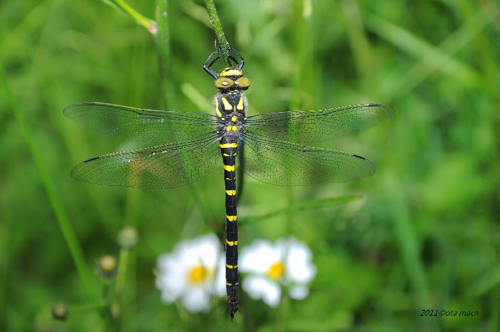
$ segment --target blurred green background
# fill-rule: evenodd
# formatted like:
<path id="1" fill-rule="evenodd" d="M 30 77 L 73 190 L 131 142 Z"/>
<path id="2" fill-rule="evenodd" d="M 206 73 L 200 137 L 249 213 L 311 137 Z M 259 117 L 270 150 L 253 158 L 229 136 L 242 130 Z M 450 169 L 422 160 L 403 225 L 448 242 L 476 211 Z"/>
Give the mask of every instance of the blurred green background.
<path id="1" fill-rule="evenodd" d="M 360 154 L 374 161 L 379 170 L 374 177 L 353 183 L 291 189 L 274 187 L 247 178 L 239 209 L 241 247 L 258 238 L 272 240 L 292 234 L 310 246 L 318 274 L 305 301 L 287 301 L 275 310 L 244 297 L 241 314 L 232 325 L 227 316 L 225 300 L 220 298 L 210 313 L 191 315 L 175 305 L 163 305 L 155 285 L 153 271 L 158 255 L 170 251 L 178 241 L 213 231 L 223 232 L 224 210 L 222 167 L 191 187 L 166 190 L 140 190 L 94 186 L 71 180 L 70 171 L 76 163 L 93 156 L 132 147 L 131 143 L 81 128 L 62 115 L 62 109 L 71 102 L 97 101 L 156 109 L 164 108 L 156 45 L 150 34 L 128 17 L 100 1 L 34 0 L 0 2 L 0 59 L 4 77 L 0 92 L 0 331 L 94 331 L 107 330 L 97 310 L 73 311 L 65 323 L 51 321 L 51 303 L 61 299 L 73 307 L 96 301 L 103 290 L 94 274 L 96 260 L 103 254 L 118 255 L 117 234 L 124 226 L 136 226 L 141 240 L 130 254 L 122 303 L 124 331 L 244 330 L 273 331 L 500 331 L 500 231 L 500 160 L 499 156 L 500 94 L 500 6 L 493 0 L 376 1 L 233 0 L 215 1 L 228 39 L 246 58 L 246 73 L 253 82 L 248 94 L 252 113 L 301 109 L 315 109 L 370 102 L 390 104 L 397 116 L 375 128 L 325 146 Z M 214 36 L 203 1 L 170 0 L 168 14 L 171 41 L 171 78 L 177 110 L 212 112 L 213 81 L 201 68 L 213 48 Z M 244 220 L 304 202 L 361 193 L 361 199 L 342 205 L 281 214 L 246 224 Z M 423 309 L 479 310 L 479 317 L 420 317 Z M 129 0 L 132 6 L 148 17 L 154 18 L 154 1 Z M 67 243 L 83 253 L 79 272 Z M 64 219 L 77 236 L 74 241 L 63 235 Z"/>

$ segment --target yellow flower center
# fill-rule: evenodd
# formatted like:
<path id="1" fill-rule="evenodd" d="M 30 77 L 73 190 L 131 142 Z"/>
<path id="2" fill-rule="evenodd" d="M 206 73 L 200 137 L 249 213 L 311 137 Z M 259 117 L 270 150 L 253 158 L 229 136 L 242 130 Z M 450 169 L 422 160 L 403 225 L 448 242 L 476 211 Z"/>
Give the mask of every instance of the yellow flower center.
<path id="1" fill-rule="evenodd" d="M 285 267 L 283 263 L 284 262 L 279 261 L 271 266 L 268 271 L 267 273 L 270 278 L 276 280 L 276 281 L 280 280 L 283 276 L 285 271 Z"/>
<path id="2" fill-rule="evenodd" d="M 190 272 L 189 278 L 192 283 L 200 283 L 207 279 L 208 278 L 210 274 L 208 270 L 204 267 L 202 265 L 198 265 L 194 267 L 193 267 Z"/>

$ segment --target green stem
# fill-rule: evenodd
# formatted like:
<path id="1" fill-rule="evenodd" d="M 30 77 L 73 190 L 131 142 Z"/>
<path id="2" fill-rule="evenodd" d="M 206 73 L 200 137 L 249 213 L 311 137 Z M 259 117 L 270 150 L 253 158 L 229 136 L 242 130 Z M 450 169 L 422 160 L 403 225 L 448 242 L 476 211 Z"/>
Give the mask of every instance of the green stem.
<path id="1" fill-rule="evenodd" d="M 170 109 L 176 109 L 176 104 L 174 92 L 173 77 L 170 42 L 170 34 L 168 18 L 168 0 L 156 0 L 156 19 L 158 32 L 156 36 L 156 41 L 159 57 L 159 64 L 162 88 L 164 94 L 165 110 Z M 199 190 L 194 186 L 188 186 L 196 200 L 201 203 L 199 199 L 200 195 Z M 207 209 L 202 203 L 202 206 L 207 214 Z"/>
<path id="2" fill-rule="evenodd" d="M 232 66 L 229 59 L 230 53 L 230 47 L 228 42 L 225 36 L 216 8 L 213 0 L 205 0 L 205 2 L 210 19 L 210 21 L 214 29 L 216 36 L 220 54 L 224 62 L 228 66 Z"/>
<path id="3" fill-rule="evenodd" d="M 267 213 L 259 215 L 253 215 L 245 217 L 245 225 L 249 225 L 258 222 L 264 221 L 284 214 L 295 215 L 299 212 L 303 211 L 336 206 L 345 204 L 356 201 L 363 197 L 360 195 L 348 195 L 344 196 L 323 199 L 319 199 L 311 201 L 307 201 L 297 202 L 294 204 L 290 204 L 283 208 L 278 209 L 272 212 Z"/>
<path id="4" fill-rule="evenodd" d="M 489 319 L 489 330 L 492 331 L 498 331 L 500 325 L 499 320 L 500 300 L 499 302 L 500 289 L 498 285 L 493 289 L 491 293 L 490 302 L 490 306 L 492 310 L 491 315 Z"/>
<path id="5" fill-rule="evenodd" d="M 101 309 L 105 307 L 105 304 L 102 300 L 97 302 L 91 303 L 83 304 L 75 306 L 70 306 L 70 313 L 74 313 L 80 311 L 84 311 L 94 309 Z"/>
<path id="6" fill-rule="evenodd" d="M 310 0 L 304 0 L 302 17 L 298 23 L 303 27 L 300 31 L 301 35 L 300 34 L 297 62 L 295 73 L 293 80 L 293 91 L 292 100 L 290 106 L 290 110 L 293 111 L 299 109 L 301 102 L 302 86 L 304 85 L 303 78 L 306 70 L 310 70 L 306 62 L 307 61 L 307 57 L 311 49 L 309 45 L 310 40 L 312 20 L 311 18 L 313 9 L 312 8 L 312 4 Z"/>
<path id="7" fill-rule="evenodd" d="M 120 251 L 118 269 L 113 299 L 112 310 L 113 314 L 117 316 L 119 322 L 120 321 L 121 311 L 121 301 L 124 287 L 128 262 L 129 254 L 129 250 L 124 248 L 123 247 Z"/>
<path id="8" fill-rule="evenodd" d="M 105 280 L 103 284 L 102 300 L 103 304 L 102 311 L 103 318 L 106 319 L 107 325 L 106 327 L 108 331 L 116 331 L 117 329 L 116 321 L 117 321 L 113 315 L 111 306 L 109 298 L 110 298 L 110 294 L 111 290 L 110 282 L 109 280 Z"/>
<path id="9" fill-rule="evenodd" d="M 170 34 L 168 18 L 168 0 L 156 0 L 156 16 L 157 26 L 156 43 L 158 51 L 161 82 L 164 95 L 165 110 L 169 109 L 176 109 L 176 104 L 172 76 L 172 73 L 170 39 Z"/>
<path id="10" fill-rule="evenodd" d="M 3 67 L 0 66 L 0 80 L 7 96 L 14 114 L 19 124 L 21 131 L 42 181 L 55 214 L 56 218 L 82 282 L 89 298 L 92 298 L 93 292 L 93 277 L 87 265 L 81 248 L 78 242 L 77 237 L 70 223 L 62 202 L 61 196 L 58 193 L 54 183 L 46 166 L 43 160 L 42 153 L 36 143 L 36 139 L 32 135 L 27 125 L 25 117 L 18 104 L 16 99 L 13 94 L 6 79 Z"/>
<path id="11" fill-rule="evenodd" d="M 393 223 L 394 236 L 395 241 L 399 242 L 399 252 L 401 256 L 403 266 L 405 266 L 409 284 L 413 292 L 413 299 L 416 307 L 421 308 L 429 307 L 432 302 L 429 296 L 429 289 L 427 285 L 427 278 L 423 262 L 421 256 L 421 251 L 420 242 L 414 229 L 414 221 L 410 212 L 408 201 L 401 193 L 401 189 L 396 181 L 394 176 L 386 174 L 385 179 L 385 192 L 389 193 L 387 199 L 392 205 L 392 210 L 394 214 L 390 219 Z M 420 320 L 421 330 L 432 331 L 439 330 L 439 321 L 435 320 Z"/>
<path id="12" fill-rule="evenodd" d="M 292 100 L 290 104 L 290 111 L 296 111 L 301 105 L 302 86 L 304 85 L 303 78 L 307 68 L 311 67 L 306 64 L 307 56 L 310 51 L 309 43 L 310 39 L 312 20 L 311 18 L 313 9 L 311 0 L 303 0 L 302 7 L 302 15 L 300 19 L 301 20 L 296 23 L 303 27 L 300 31 L 301 35 L 300 34 L 299 44 L 297 64 L 293 81 L 293 91 Z M 293 213 L 287 213 L 286 223 L 285 227 L 287 235 L 293 232 L 295 217 Z M 287 206 L 293 206 L 295 203 L 293 188 L 288 187 L 285 194 Z M 293 167 L 293 162 L 287 158 L 286 163 L 292 167 Z M 293 137 L 289 138 L 293 141 Z"/>
<path id="13" fill-rule="evenodd" d="M 136 23 L 145 28 L 151 33 L 154 34 L 156 33 L 156 23 L 155 21 L 144 16 L 140 13 L 138 12 L 132 7 L 129 4 L 122 0 L 112 0 L 112 4 L 113 3 L 120 9 L 125 13 L 136 21 Z"/>

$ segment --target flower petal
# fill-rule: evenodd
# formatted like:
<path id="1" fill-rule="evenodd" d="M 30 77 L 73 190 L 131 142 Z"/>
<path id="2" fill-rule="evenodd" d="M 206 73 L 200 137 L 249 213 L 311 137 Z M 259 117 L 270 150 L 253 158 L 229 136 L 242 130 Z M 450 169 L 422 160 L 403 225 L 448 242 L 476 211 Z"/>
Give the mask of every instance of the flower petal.
<path id="1" fill-rule="evenodd" d="M 162 302 L 168 304 L 174 302 L 179 296 L 179 294 L 176 294 L 169 289 L 163 288 L 158 286 L 158 283 L 157 286 L 160 290 L 161 288 L 161 298 Z"/>
<path id="2" fill-rule="evenodd" d="M 184 307 L 189 311 L 193 313 L 196 312 L 205 311 L 210 308 L 210 295 L 201 288 L 192 288 L 183 295 L 181 301 Z"/>
<path id="3" fill-rule="evenodd" d="M 222 297 L 226 295 L 226 291 L 225 270 L 226 266 L 225 265 L 225 257 L 221 257 L 219 260 L 219 264 L 217 268 L 216 275 L 214 281 L 214 294 L 220 297 Z"/>
<path id="4" fill-rule="evenodd" d="M 194 312 L 207 309 L 210 305 L 209 300 L 211 294 L 226 293 L 219 290 L 225 290 L 224 274 L 222 274 L 222 285 L 217 285 L 214 280 L 220 259 L 224 255 L 221 251 L 222 247 L 218 238 L 213 234 L 208 234 L 197 238 L 183 241 L 175 245 L 171 253 L 162 255 L 158 259 L 158 274 L 156 278 L 156 287 L 161 290 L 162 301 L 166 303 L 170 303 L 180 298 L 184 306 L 190 311 Z M 193 282 L 191 279 L 191 274 L 194 268 L 200 267 L 200 266 L 208 272 L 205 279 L 200 282 Z"/>
<path id="5" fill-rule="evenodd" d="M 294 299 L 300 300 L 306 298 L 309 293 L 309 289 L 307 286 L 303 285 L 295 285 L 290 288 L 289 293 L 290 297 Z"/>
<path id="6" fill-rule="evenodd" d="M 242 283 L 243 285 L 243 289 L 248 293 L 251 298 L 256 299 L 261 299 L 271 307 L 277 307 L 280 301 L 281 295 L 281 290 L 278 284 L 263 277 L 249 276 L 244 278 Z"/>
<path id="7" fill-rule="evenodd" d="M 241 272 L 252 272 L 260 274 L 266 274 L 270 267 L 274 264 L 280 261 L 282 257 L 276 249 L 270 242 L 261 240 L 255 240 L 251 246 L 246 247 L 241 250 L 239 262 L 238 267 Z"/>
<path id="8" fill-rule="evenodd" d="M 289 243 L 290 244 L 287 253 L 285 265 L 286 265 L 286 276 L 288 280 L 297 283 L 307 283 L 311 281 L 315 276 L 317 272 L 316 268 L 312 262 L 312 254 L 309 248 L 305 244 L 295 240 L 296 239 L 291 239 Z"/>
<path id="9" fill-rule="evenodd" d="M 209 269 L 213 269 L 216 268 L 218 260 L 221 254 L 221 245 L 219 240 L 215 234 L 208 234 L 198 239 L 196 249 L 198 253 L 200 259 L 200 263 L 205 267 Z"/>
<path id="10" fill-rule="evenodd" d="M 167 254 L 161 256 L 158 260 L 158 274 L 156 280 L 156 285 L 162 292 L 166 292 L 170 295 L 165 295 L 164 299 L 168 298 L 177 299 L 184 291 L 187 286 L 185 274 L 186 274 L 186 266 L 180 263 L 173 254 Z M 171 300 L 166 302 L 172 302 Z"/>
<path id="11" fill-rule="evenodd" d="M 161 290 L 163 297 L 163 293 L 167 293 L 164 298 L 170 298 L 173 300 L 166 302 L 171 302 L 176 299 L 180 297 L 182 293 L 186 291 L 187 286 L 183 278 L 177 278 L 169 276 L 159 276 L 156 280 L 156 284 L 157 288 Z"/>

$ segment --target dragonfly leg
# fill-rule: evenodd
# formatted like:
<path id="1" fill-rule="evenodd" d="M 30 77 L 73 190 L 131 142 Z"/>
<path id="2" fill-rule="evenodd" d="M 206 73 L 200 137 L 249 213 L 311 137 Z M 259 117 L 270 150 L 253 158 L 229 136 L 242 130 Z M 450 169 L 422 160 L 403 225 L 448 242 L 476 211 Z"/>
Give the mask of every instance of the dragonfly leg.
<path id="1" fill-rule="evenodd" d="M 215 51 L 211 53 L 205 62 L 203 67 L 206 72 L 215 79 L 219 76 L 211 67 L 221 58 L 220 54 L 221 52 L 218 44 L 216 39 L 215 41 Z M 239 61 L 231 55 L 229 55 L 229 61 L 234 63 L 235 67 L 241 70 L 244 67 L 245 61 L 241 54 L 234 48 L 229 45 L 229 51 L 234 53 L 241 59 Z"/>
<path id="2" fill-rule="evenodd" d="M 205 71 L 215 79 L 219 76 L 218 75 L 212 68 L 212 67 L 220 58 L 219 54 L 216 52 L 212 52 L 205 62 L 203 67 Z M 212 60 L 213 57 L 215 57 L 216 58 Z"/>
<path id="3" fill-rule="evenodd" d="M 230 48 L 241 60 L 241 61 L 238 66 L 238 67 L 240 70 L 244 67 L 245 61 L 241 54 L 234 48 L 230 47 Z"/>

